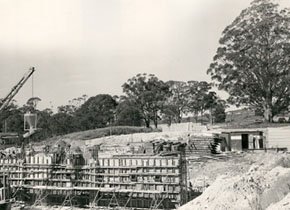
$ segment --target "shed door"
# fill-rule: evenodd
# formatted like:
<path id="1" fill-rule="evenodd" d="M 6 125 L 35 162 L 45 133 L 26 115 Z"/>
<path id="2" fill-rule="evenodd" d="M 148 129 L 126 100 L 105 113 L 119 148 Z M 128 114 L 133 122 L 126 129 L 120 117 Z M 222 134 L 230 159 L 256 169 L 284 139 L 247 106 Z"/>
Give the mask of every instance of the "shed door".
<path id="1" fill-rule="evenodd" d="M 242 134 L 242 149 L 248 149 L 249 147 L 249 135 L 247 134 Z"/>

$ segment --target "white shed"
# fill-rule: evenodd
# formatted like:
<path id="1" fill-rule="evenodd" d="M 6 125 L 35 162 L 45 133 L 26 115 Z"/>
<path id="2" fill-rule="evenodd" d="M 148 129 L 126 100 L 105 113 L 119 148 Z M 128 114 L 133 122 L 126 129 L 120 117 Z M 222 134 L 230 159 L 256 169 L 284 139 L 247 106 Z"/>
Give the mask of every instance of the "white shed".
<path id="1" fill-rule="evenodd" d="M 280 127 L 274 128 L 276 127 L 268 128 L 267 129 L 265 134 L 266 140 L 267 148 L 287 148 L 289 152 L 290 150 L 290 126 L 286 126 L 284 127 Z"/>

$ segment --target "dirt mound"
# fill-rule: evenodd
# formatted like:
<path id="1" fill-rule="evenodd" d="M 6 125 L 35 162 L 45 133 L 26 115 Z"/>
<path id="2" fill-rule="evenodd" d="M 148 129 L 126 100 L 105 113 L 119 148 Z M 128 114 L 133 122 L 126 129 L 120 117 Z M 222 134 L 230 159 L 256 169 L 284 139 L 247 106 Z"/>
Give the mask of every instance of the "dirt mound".
<path id="1" fill-rule="evenodd" d="M 265 209 L 270 205 L 279 201 L 289 192 L 290 180 L 290 167 L 289 169 L 290 160 L 287 155 L 280 154 L 262 153 L 264 154 L 248 155 L 245 157 L 252 165 L 248 172 L 236 176 L 226 175 L 219 176 L 210 187 L 208 187 L 202 195 L 180 208 L 180 210 L 198 210 L 202 209 L 219 210 L 227 210 L 231 209 L 236 210 L 261 209 Z"/>
<path id="2" fill-rule="evenodd" d="M 265 210 L 289 210 L 290 208 L 290 193 L 288 193 L 283 199 L 278 202 L 274 204 L 272 204 Z"/>
<path id="3" fill-rule="evenodd" d="M 209 158 L 209 159 L 202 160 L 198 161 L 193 160 L 193 161 L 189 160 L 188 169 L 189 173 L 188 174 L 189 180 L 194 187 L 201 187 L 204 185 L 210 185 L 215 181 L 217 177 L 222 175 L 235 176 L 246 172 L 249 170 L 251 162 L 245 158 L 245 154 L 233 154 L 229 157 L 218 160 Z"/>

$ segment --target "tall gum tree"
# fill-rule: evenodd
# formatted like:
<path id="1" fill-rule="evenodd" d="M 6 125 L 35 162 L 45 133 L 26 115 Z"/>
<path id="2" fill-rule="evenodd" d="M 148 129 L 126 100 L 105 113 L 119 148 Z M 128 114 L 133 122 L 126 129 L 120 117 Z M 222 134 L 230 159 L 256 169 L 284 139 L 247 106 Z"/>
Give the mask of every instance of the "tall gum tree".
<path id="1" fill-rule="evenodd" d="M 171 81 L 166 82 L 169 86 L 172 95 L 167 99 L 165 112 L 165 116 L 167 115 L 168 117 L 172 116 L 177 123 L 181 123 L 182 119 L 182 116 L 188 112 L 190 102 L 189 91 L 189 86 L 187 82 L 179 81 L 175 81 L 169 80 Z"/>
<path id="2" fill-rule="evenodd" d="M 131 100 L 134 102 L 141 112 L 143 120 L 144 120 L 146 127 L 150 127 L 150 121 L 153 121 L 156 128 L 158 124 L 158 120 L 160 117 L 161 112 L 167 99 L 171 94 L 168 85 L 163 81 L 158 79 L 155 75 L 151 74 L 148 75 L 145 73 L 141 74 L 138 74 L 130 79 L 125 83 L 123 85 L 123 91 L 127 96 Z"/>
<path id="3" fill-rule="evenodd" d="M 240 15 L 230 25 L 225 28 L 219 41 L 220 45 L 208 70 L 208 72 L 220 89 L 229 92 L 228 102 L 237 105 L 247 105 L 263 111 L 265 121 L 272 121 L 273 116 L 288 108 L 290 100 L 290 78 L 289 74 L 290 68 L 290 13 L 288 8 L 281 9 L 279 5 L 275 4 L 269 0 L 254 0 L 248 8 L 242 11 Z"/>
<path id="4" fill-rule="evenodd" d="M 198 118 L 198 114 L 200 114 L 202 117 L 204 113 L 209 107 L 208 106 L 208 95 L 212 85 L 209 83 L 205 81 L 189 81 L 187 82 L 189 90 L 188 88 L 189 107 L 189 111 L 193 113 L 194 113 L 197 122 Z"/>

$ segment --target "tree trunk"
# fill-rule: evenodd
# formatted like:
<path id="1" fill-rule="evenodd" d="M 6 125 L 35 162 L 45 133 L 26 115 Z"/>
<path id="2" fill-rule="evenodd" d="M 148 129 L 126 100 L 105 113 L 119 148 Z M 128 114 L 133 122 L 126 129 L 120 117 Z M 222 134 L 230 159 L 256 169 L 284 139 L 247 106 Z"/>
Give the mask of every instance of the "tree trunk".
<path id="1" fill-rule="evenodd" d="M 167 123 L 168 126 L 171 126 L 172 122 L 172 117 L 169 117 Z"/>
<path id="2" fill-rule="evenodd" d="M 144 119 L 146 128 L 149 128 L 150 126 L 150 119 L 148 120 L 149 119 Z"/>
<path id="3" fill-rule="evenodd" d="M 158 126 L 158 118 L 157 113 L 154 113 L 154 119 L 153 119 L 156 130 Z"/>
<path id="4" fill-rule="evenodd" d="M 196 123 L 198 123 L 198 113 L 195 112 L 194 114 L 195 122 Z"/>
<path id="5" fill-rule="evenodd" d="M 181 112 L 182 111 L 178 110 L 178 118 L 177 119 L 178 123 L 181 123 L 182 119 Z"/>
<path id="6" fill-rule="evenodd" d="M 269 105 L 264 105 L 263 109 L 264 107 L 264 122 L 272 122 L 272 118 L 273 118 L 272 114 L 272 110 Z"/>
<path id="7" fill-rule="evenodd" d="M 155 128 L 157 129 L 158 127 L 158 123 L 156 118 L 154 121 Z"/>
<path id="8" fill-rule="evenodd" d="M 213 110 L 211 106 L 210 108 L 210 113 L 211 121 L 211 125 L 215 124 L 214 123 Z"/>
<path id="9" fill-rule="evenodd" d="M 179 114 L 178 118 L 177 122 L 178 120 L 178 123 L 181 123 L 182 118 Z"/>

